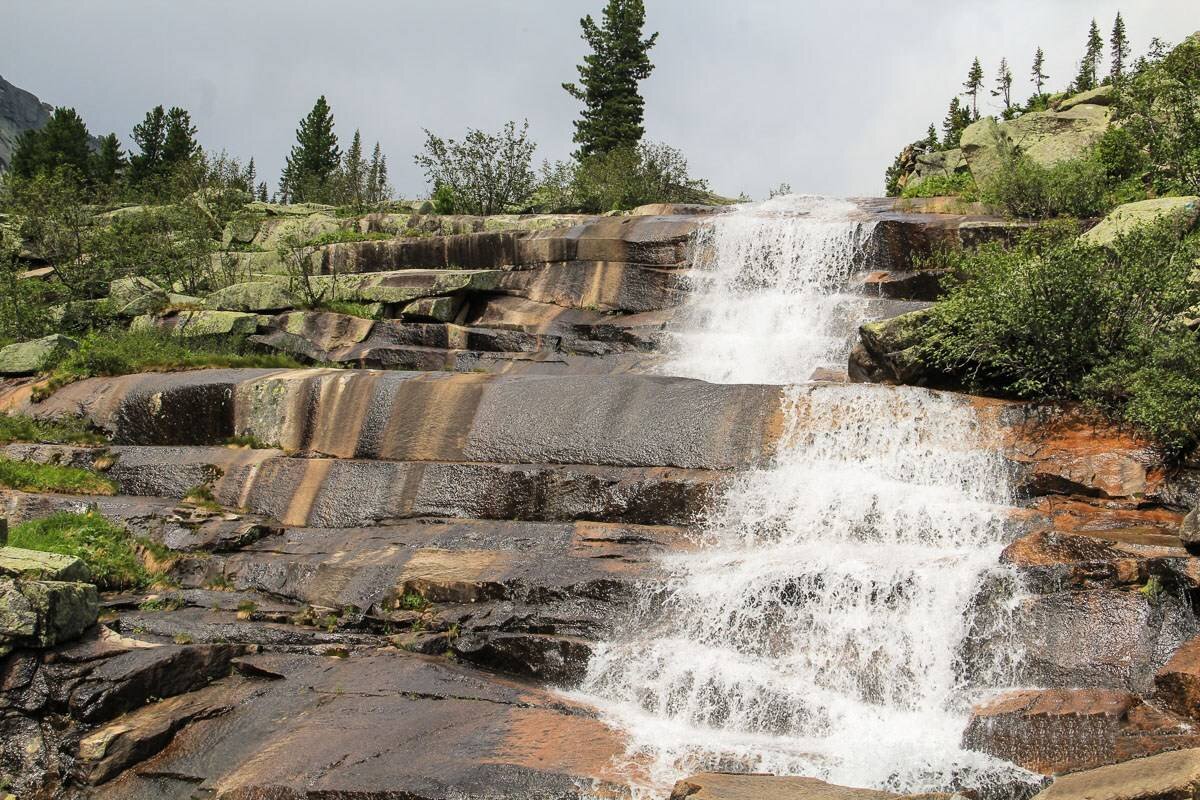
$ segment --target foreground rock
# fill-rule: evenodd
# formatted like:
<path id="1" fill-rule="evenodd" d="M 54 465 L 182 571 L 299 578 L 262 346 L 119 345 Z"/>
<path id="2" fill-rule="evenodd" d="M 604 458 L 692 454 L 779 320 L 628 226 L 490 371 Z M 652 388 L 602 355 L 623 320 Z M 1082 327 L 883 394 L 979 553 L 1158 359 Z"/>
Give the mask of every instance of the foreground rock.
<path id="1" fill-rule="evenodd" d="M 0 375 L 16 376 L 34 374 L 45 370 L 67 351 L 76 349 L 79 345 L 75 340 L 60 334 L 53 334 L 36 340 L 16 343 L 0 348 Z"/>
<path id="2" fill-rule="evenodd" d="M 902 798 L 936 800 L 949 799 L 952 795 L 942 794 L 900 795 L 887 792 L 834 785 L 814 778 L 800 777 L 780 777 L 769 775 L 718 773 L 703 773 L 677 781 L 670 795 L 670 800 L 786 800 L 895 800 Z"/>
<path id="3" fill-rule="evenodd" d="M 19 647 L 48 648 L 77 638 L 96 623 L 98 616 L 98 597 L 96 587 L 86 582 L 90 577 L 86 566 L 76 558 L 9 547 L 0 547 L 0 658 Z"/>
<path id="4" fill-rule="evenodd" d="M 1191 749 L 1167 753 L 1061 777 L 1036 796 L 1035 800 L 1191 800 L 1200 792 L 1200 749 Z"/>
<path id="5" fill-rule="evenodd" d="M 1192 229 L 1200 218 L 1200 196 L 1155 198 L 1121 205 L 1112 211 L 1098 224 L 1080 236 L 1080 240 L 1090 244 L 1107 246 L 1112 244 L 1120 237 L 1140 228 L 1162 222 L 1173 226 L 1181 235 Z"/>

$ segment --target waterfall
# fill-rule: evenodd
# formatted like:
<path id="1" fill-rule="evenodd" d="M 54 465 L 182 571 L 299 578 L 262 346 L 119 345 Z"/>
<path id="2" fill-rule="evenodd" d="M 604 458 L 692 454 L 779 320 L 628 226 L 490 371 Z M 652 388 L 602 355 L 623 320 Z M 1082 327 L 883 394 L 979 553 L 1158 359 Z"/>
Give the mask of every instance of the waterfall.
<path id="1" fill-rule="evenodd" d="M 962 751 L 960 740 L 971 702 L 1006 680 L 1005 649 L 972 645 L 986 621 L 976 601 L 985 585 L 1008 580 L 998 562 L 1010 493 L 1003 461 L 986 447 L 970 402 L 961 397 L 921 389 L 806 382 L 817 367 L 844 365 L 851 331 L 866 306 L 846 290 L 847 280 L 869 250 L 872 231 L 852 203 L 792 195 L 719 215 L 697 240 L 695 291 L 663 371 L 715 381 L 786 384 L 788 429 L 773 462 L 733 477 L 698 532 L 696 548 L 666 559 L 667 584 L 647 594 L 623 634 L 598 648 L 579 693 L 629 736 L 631 755 L 658 790 L 688 772 L 717 769 L 815 776 L 837 783 L 912 792 L 991 784 L 1016 772 L 986 755 Z"/>

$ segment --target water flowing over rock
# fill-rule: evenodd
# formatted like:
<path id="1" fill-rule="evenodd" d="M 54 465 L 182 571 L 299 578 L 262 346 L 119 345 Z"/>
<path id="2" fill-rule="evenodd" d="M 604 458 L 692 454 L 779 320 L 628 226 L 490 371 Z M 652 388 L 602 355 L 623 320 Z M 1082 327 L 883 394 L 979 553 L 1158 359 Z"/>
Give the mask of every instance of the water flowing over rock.
<path id="1" fill-rule="evenodd" d="M 984 445 L 974 408 L 965 399 L 919 389 L 810 384 L 787 388 L 785 435 L 773 463 L 735 477 L 701 529 L 699 550 L 669 557 L 666 590 L 646 597 L 627 633 L 598 649 L 581 691 L 632 737 L 631 751 L 654 757 L 660 782 L 688 772 L 726 768 L 810 776 L 845 784 L 912 792 L 980 784 L 1018 772 L 989 757 L 960 749 L 960 737 L 973 695 L 1005 681 L 1012 666 L 985 648 L 964 659 L 964 643 L 971 634 L 996 622 L 971 613 L 983 585 L 1012 585 L 999 561 L 1009 489 L 1004 462 Z M 675 357 L 662 369 L 724 382 L 796 383 L 847 356 L 849 335 L 865 310 L 861 300 L 845 293 L 849 277 L 871 246 L 871 230 L 851 203 L 789 196 L 718 218 L 699 237 L 697 293 L 675 334 Z M 1001 590 L 992 607 L 1008 601 Z"/>

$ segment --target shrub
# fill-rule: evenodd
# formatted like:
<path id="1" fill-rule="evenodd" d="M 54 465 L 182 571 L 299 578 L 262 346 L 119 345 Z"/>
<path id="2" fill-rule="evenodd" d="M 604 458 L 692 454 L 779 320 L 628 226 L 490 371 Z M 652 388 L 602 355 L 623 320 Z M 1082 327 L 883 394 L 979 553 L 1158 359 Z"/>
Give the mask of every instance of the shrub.
<path id="1" fill-rule="evenodd" d="M 1148 431 L 1174 453 L 1192 447 L 1200 433 L 1200 351 L 1195 334 L 1183 326 L 1180 318 L 1200 301 L 1200 288 L 1189 280 L 1200 246 L 1200 235 L 1180 242 L 1168 223 L 1141 229 L 1118 240 L 1111 249 L 1085 245 L 1076 239 L 1074 226 L 1062 222 L 1033 231 L 1012 249 L 991 243 L 974 252 L 962 251 L 947 298 L 935 308 L 921 351 L 926 363 L 956 376 L 973 389 L 1041 400 L 1082 399 Z"/>
<path id="2" fill-rule="evenodd" d="M 580 211 L 590 213 L 626 210 L 650 203 L 672 203 L 705 202 L 711 199 L 707 181 L 690 177 L 687 161 L 679 150 L 664 144 L 642 143 L 635 147 L 622 148 L 586 157 L 582 161 L 545 164 L 542 170 L 542 183 L 536 195 L 539 210 L 551 212 Z"/>
<path id="3" fill-rule="evenodd" d="M 445 140 L 426 130 L 425 152 L 415 156 L 415 161 L 425 172 L 431 186 L 444 192 L 446 186 L 452 193 L 454 210 L 458 213 L 489 215 L 522 208 L 527 205 L 535 187 L 535 177 L 530 165 L 536 145 L 528 139 L 528 122 L 518 131 L 511 120 L 498 134 L 493 135 L 477 129 L 470 129 L 461 141 Z"/>
<path id="4" fill-rule="evenodd" d="M 1015 151 L 1002 155 L 1002 167 L 986 181 L 981 194 L 986 202 L 1004 209 L 1008 213 L 1017 217 L 1042 219 L 1060 216 L 1088 217 L 1102 215 L 1112 206 L 1108 192 L 1109 186 L 1104 167 L 1098 158 L 1091 156 L 1061 162 L 1049 167 L 1041 166 L 1025 155 Z"/>
<path id="5" fill-rule="evenodd" d="M 1117 181 L 1121 181 L 1142 173 L 1146 166 L 1145 156 L 1141 148 L 1130 133 L 1123 128 L 1109 127 L 1101 138 L 1097 145 L 1097 156 L 1108 178 Z"/>
<path id="6" fill-rule="evenodd" d="M 973 178 L 969 172 L 962 172 L 945 175 L 932 175 L 913 185 L 905 187 L 900 196 L 906 198 L 948 196 L 957 196 L 968 202 L 979 200 L 979 193 Z"/>
<path id="7" fill-rule="evenodd" d="M 1146 152 L 1153 167 L 1153 181 L 1159 192 L 1180 191 L 1187 193 L 1200 193 L 1200 62 L 1200 37 L 1192 36 L 1167 53 L 1153 55 L 1139 64 L 1135 75 L 1126 82 L 1120 95 L 1117 112 L 1132 139 Z"/>
<path id="8" fill-rule="evenodd" d="M 10 545 L 17 547 L 78 557 L 88 565 L 93 580 L 100 589 L 111 590 L 143 587 L 153 582 L 157 576 L 146 569 L 138 554 L 138 542 L 125 531 L 103 517 L 92 512 L 79 514 L 60 512 L 45 518 L 26 522 L 16 526 L 10 533 Z"/>

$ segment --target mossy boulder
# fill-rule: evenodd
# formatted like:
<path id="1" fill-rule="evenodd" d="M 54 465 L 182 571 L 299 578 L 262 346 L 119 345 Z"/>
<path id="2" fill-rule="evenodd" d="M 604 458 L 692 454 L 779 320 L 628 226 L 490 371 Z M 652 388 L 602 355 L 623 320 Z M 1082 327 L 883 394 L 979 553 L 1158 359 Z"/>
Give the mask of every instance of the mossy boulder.
<path id="1" fill-rule="evenodd" d="M 1115 242 L 1117 238 L 1134 230 L 1166 220 L 1176 227 L 1181 236 L 1195 227 L 1200 216 L 1200 197 L 1194 196 L 1156 198 L 1124 204 L 1114 209 L 1099 223 L 1079 237 L 1081 241 L 1093 245 L 1108 246 Z"/>
<path id="2" fill-rule="evenodd" d="M 234 217 L 225 227 L 222 238 L 222 249 L 228 249 L 235 245 L 245 245 L 251 243 L 257 234 L 265 215 L 261 212 L 243 212 Z"/>
<path id="3" fill-rule="evenodd" d="M 48 313 L 53 326 L 61 331 L 80 332 L 94 327 L 98 327 L 100 323 L 112 321 L 114 315 L 112 309 L 112 305 L 108 299 L 94 299 L 73 301 L 49 307 Z"/>
<path id="4" fill-rule="evenodd" d="M 135 318 L 131 324 L 131 331 L 167 331 L 173 334 L 187 338 L 214 337 L 237 337 L 244 338 L 254 334 L 266 318 L 256 314 L 227 311 L 205 310 L 186 310 L 158 316 L 146 315 Z"/>
<path id="5" fill-rule="evenodd" d="M 113 314 L 122 317 L 135 317 L 140 315 L 156 313 L 166 307 L 169 302 L 168 292 L 149 279 L 141 276 L 131 276 L 111 281 L 108 298 Z"/>
<path id="6" fill-rule="evenodd" d="M 253 281 L 231 285 L 208 295 L 203 301 L 205 307 L 213 310 L 264 313 L 276 312 L 298 308 L 301 304 L 299 299 L 280 281 Z"/>
<path id="7" fill-rule="evenodd" d="M 60 334 L 54 334 L 32 341 L 15 343 L 0 349 L 0 375 L 29 375 L 44 371 L 54 363 L 64 352 L 75 349 L 79 346 L 75 340 Z"/>
<path id="8" fill-rule="evenodd" d="M 859 356 L 858 368 L 863 380 L 904 384 L 923 384 L 931 376 L 932 371 L 920 356 L 920 348 L 932 317 L 932 309 L 928 308 L 902 314 L 892 318 L 864 324 L 859 330 L 862 347 L 865 352 Z"/>
<path id="9" fill-rule="evenodd" d="M 453 322 L 463 307 L 465 300 L 461 295 L 421 298 L 404 306 L 401 312 L 402 318 L 423 321 L 428 320 L 445 323 Z"/>
<path id="10" fill-rule="evenodd" d="M 973 123 L 964 130 L 961 137 L 961 147 L 964 157 L 977 184 L 983 185 L 999 171 L 1006 153 L 1018 150 L 1040 166 L 1049 167 L 1064 161 L 1081 158 L 1098 142 L 1110 125 L 1111 108 L 1091 103 L 1080 103 L 1060 111 L 1029 112 L 1009 121 L 999 121 L 992 117 L 985 117 Z"/>
<path id="11" fill-rule="evenodd" d="M 16 647 L 50 647 L 76 638 L 97 622 L 99 611 L 98 593 L 95 586 L 88 583 L 69 581 L 23 580 L 5 576 L 0 578 L 0 654 L 6 654 Z"/>
<path id="12" fill-rule="evenodd" d="M 82 560 L 73 556 L 7 546 L 2 546 L 0 550 L 0 575 L 14 578 L 76 582 L 88 582 L 91 578 L 88 568 Z"/>
<path id="13" fill-rule="evenodd" d="M 1079 105 L 1087 104 L 1101 106 L 1111 106 L 1115 99 L 1114 89 L 1113 85 L 1103 85 L 1094 89 L 1073 95 L 1058 102 L 1055 107 L 1055 111 L 1066 111 Z"/>

